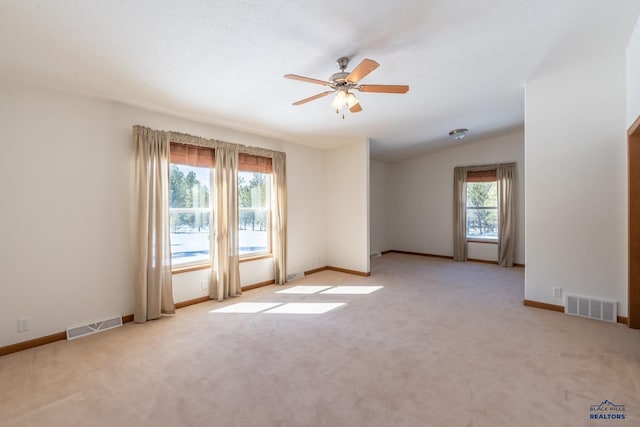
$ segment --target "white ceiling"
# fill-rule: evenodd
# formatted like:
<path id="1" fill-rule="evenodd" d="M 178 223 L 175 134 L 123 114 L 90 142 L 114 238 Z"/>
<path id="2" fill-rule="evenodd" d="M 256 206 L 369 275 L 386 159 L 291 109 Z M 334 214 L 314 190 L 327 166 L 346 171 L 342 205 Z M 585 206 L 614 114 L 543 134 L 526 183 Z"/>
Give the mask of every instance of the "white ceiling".
<path id="1" fill-rule="evenodd" d="M 613 38 L 623 47 L 640 12 L 639 0 L 352 0 L 348 1 L 254 0 L 93 0 L 0 0 L 0 73 L 5 79 L 24 80 L 34 84 L 105 98 L 208 123 L 320 147 L 331 147 L 366 135 L 372 139 L 372 156 L 390 162 L 435 150 L 452 143 L 446 135 L 452 128 L 470 128 L 469 142 L 523 125 L 524 117 L 524 84 L 549 63 L 605 44 Z M 357 93 L 364 111 L 342 117 L 329 107 L 330 96 L 298 107 L 290 103 L 326 90 L 321 86 L 284 79 L 283 74 L 292 73 L 324 80 L 338 70 L 334 60 L 341 56 L 353 57 L 348 72 L 364 58 L 375 59 L 381 66 L 361 82 L 369 84 L 408 84 L 411 88 L 406 95 Z"/>

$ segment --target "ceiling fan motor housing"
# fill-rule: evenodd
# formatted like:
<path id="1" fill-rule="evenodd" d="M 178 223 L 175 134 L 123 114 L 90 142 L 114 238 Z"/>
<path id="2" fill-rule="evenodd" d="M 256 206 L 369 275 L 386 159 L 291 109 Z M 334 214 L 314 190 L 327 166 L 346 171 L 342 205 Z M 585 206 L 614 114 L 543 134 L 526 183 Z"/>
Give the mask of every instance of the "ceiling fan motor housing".
<path id="1" fill-rule="evenodd" d="M 356 84 L 347 80 L 347 78 L 351 73 L 344 71 L 347 67 L 349 62 L 349 58 L 345 57 L 340 57 L 336 62 L 341 71 L 333 74 L 330 78 L 331 87 L 335 89 L 344 90 L 348 90 L 354 88 Z"/>
<path id="2" fill-rule="evenodd" d="M 337 60 L 336 62 L 338 66 L 343 72 L 347 67 L 349 62 L 349 58 L 345 57 L 342 57 L 338 59 Z"/>
<path id="3" fill-rule="evenodd" d="M 334 85 L 339 86 L 347 84 L 347 77 L 351 74 L 347 72 L 338 72 L 333 74 L 330 78 L 331 83 L 336 84 Z"/>

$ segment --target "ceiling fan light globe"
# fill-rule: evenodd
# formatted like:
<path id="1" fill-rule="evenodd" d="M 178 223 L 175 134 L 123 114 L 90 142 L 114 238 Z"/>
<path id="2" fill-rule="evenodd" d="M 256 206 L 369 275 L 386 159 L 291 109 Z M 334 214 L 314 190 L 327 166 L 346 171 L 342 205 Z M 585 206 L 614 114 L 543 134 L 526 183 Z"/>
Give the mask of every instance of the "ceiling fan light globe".
<path id="1" fill-rule="evenodd" d="M 331 103 L 331 107 L 334 109 L 338 110 L 342 108 L 346 105 L 347 105 L 347 97 L 344 91 L 338 91 L 338 92 Z"/>
<path id="2" fill-rule="evenodd" d="M 348 93 L 346 97 L 347 104 L 349 108 L 351 108 L 356 105 L 359 104 L 359 100 L 356 98 L 354 94 L 350 93 Z"/>

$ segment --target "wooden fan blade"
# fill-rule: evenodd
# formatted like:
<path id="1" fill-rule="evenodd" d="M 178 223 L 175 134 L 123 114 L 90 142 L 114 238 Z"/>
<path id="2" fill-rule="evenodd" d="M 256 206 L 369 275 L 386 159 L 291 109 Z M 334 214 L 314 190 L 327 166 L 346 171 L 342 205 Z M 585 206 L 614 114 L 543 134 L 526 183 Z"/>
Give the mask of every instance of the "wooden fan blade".
<path id="1" fill-rule="evenodd" d="M 347 78 L 347 81 L 354 83 L 358 82 L 378 67 L 379 65 L 378 63 L 372 60 L 368 59 L 364 59 L 349 75 Z"/>
<path id="2" fill-rule="evenodd" d="M 359 103 L 350 108 L 350 110 L 353 114 L 354 113 L 362 111 L 362 108 L 360 103 Z"/>
<path id="3" fill-rule="evenodd" d="M 327 91 L 301 100 L 294 103 L 291 105 L 301 105 L 320 98 L 334 92 L 335 91 Z"/>
<path id="4" fill-rule="evenodd" d="M 408 92 L 409 88 L 409 85 L 362 85 L 356 88 L 362 92 L 390 93 L 399 93 L 399 94 Z"/>
<path id="5" fill-rule="evenodd" d="M 284 75 L 284 78 L 302 81 L 321 85 L 327 86 L 330 84 L 329 82 L 320 80 L 292 74 L 286 74 L 288 75 Z"/>

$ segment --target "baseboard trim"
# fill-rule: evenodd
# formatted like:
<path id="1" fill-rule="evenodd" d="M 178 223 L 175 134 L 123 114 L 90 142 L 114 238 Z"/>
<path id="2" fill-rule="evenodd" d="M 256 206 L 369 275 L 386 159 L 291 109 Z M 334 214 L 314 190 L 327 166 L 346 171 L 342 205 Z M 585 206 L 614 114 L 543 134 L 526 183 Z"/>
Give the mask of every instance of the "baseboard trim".
<path id="1" fill-rule="evenodd" d="M 204 302 L 209 301 L 210 298 L 208 296 L 204 296 L 202 297 L 201 297 L 176 303 L 175 304 L 175 309 L 180 309 L 189 306 Z"/>
<path id="2" fill-rule="evenodd" d="M 364 272 L 353 270 L 336 267 L 330 266 L 329 265 L 326 269 L 334 271 L 339 272 L 356 275 L 366 277 L 370 276 L 372 274 L 369 272 Z"/>
<path id="3" fill-rule="evenodd" d="M 388 253 L 395 253 L 420 256 L 437 258 L 453 260 L 453 256 L 442 255 L 425 253 L 409 251 L 397 250 L 392 250 L 385 252 Z"/>
<path id="4" fill-rule="evenodd" d="M 309 270 L 304 272 L 305 275 L 308 275 L 316 273 L 323 271 L 328 270 L 328 266 L 325 266 L 321 267 Z"/>
<path id="5" fill-rule="evenodd" d="M 476 259 L 472 258 L 468 258 L 467 261 L 472 262 L 482 263 L 487 264 L 495 265 L 499 265 L 497 261 L 489 260 Z"/>
<path id="6" fill-rule="evenodd" d="M 564 312 L 564 307 L 559 305 L 552 304 L 546 303 L 530 300 L 525 299 L 523 303 L 525 306 L 543 309 L 559 312 Z"/>
<path id="7" fill-rule="evenodd" d="M 525 299 L 523 303 L 526 306 L 543 309 L 564 313 L 564 307 L 559 305 L 544 303 Z M 621 316 L 617 316 L 617 323 L 628 324 L 628 318 Z"/>
<path id="8" fill-rule="evenodd" d="M 394 253 L 413 255 L 438 258 L 445 259 L 453 260 L 453 256 L 442 255 L 425 253 L 408 251 L 396 250 L 390 250 L 381 252 L 381 254 Z M 497 261 L 476 259 L 470 258 L 466 261 L 477 262 L 490 264 L 499 265 Z M 526 264 L 518 263 L 514 263 L 513 266 L 518 267 L 524 268 Z"/>
<path id="9" fill-rule="evenodd" d="M 0 347 L 0 356 L 2 356 L 21 351 L 40 346 L 62 340 L 66 340 L 66 332 L 61 332 L 45 336 L 22 342 L 17 343 L 2 347 Z"/>
<path id="10" fill-rule="evenodd" d="M 364 272 L 353 270 L 336 267 L 329 266 L 322 267 L 310 270 L 304 272 L 305 275 L 308 275 L 323 271 L 328 270 L 339 272 L 356 275 L 366 277 L 370 276 L 372 274 L 369 272 Z"/>
<path id="11" fill-rule="evenodd" d="M 495 265 L 499 265 L 498 261 L 489 260 L 485 260 L 469 258 L 467 261 L 482 263 L 490 264 Z M 513 267 L 522 268 L 526 267 L 525 266 L 524 264 L 519 263 L 515 263 L 514 262 Z"/>
<path id="12" fill-rule="evenodd" d="M 258 288 L 275 284 L 275 278 L 271 280 L 262 282 L 242 287 L 242 291 L 246 291 Z"/>

